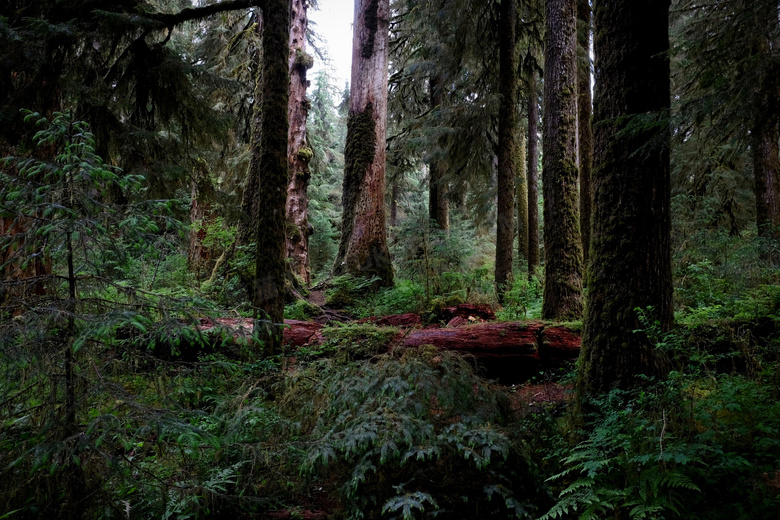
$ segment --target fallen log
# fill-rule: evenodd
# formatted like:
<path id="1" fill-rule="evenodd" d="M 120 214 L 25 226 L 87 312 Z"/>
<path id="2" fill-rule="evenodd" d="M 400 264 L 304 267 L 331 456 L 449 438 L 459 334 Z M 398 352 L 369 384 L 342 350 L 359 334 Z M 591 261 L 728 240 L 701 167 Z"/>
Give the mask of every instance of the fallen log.
<path id="1" fill-rule="evenodd" d="M 456 328 L 425 329 L 414 332 L 405 338 L 404 345 L 408 347 L 418 347 L 424 345 L 432 345 L 441 349 L 460 351 L 474 356 L 486 376 L 506 384 L 524 381 L 542 372 L 564 366 L 567 362 L 576 358 L 579 352 L 581 341 L 578 335 L 562 327 L 553 327 L 547 328 L 540 322 L 496 322 L 468 325 Z"/>

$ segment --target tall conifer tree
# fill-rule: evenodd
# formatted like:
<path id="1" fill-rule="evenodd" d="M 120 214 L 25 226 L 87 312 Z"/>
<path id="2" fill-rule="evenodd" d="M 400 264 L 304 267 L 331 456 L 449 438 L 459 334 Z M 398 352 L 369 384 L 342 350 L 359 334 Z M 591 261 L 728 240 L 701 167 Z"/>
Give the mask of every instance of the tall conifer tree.
<path id="1" fill-rule="evenodd" d="M 594 199 L 593 231 L 586 310 L 578 387 L 582 393 L 604 392 L 614 386 L 625 388 L 636 382 L 639 374 L 656 372 L 652 345 L 645 334 L 634 332 L 642 327 L 636 309 L 653 307 L 652 312 L 664 331 L 672 325 L 672 287 L 670 249 L 670 178 L 668 110 L 670 106 L 669 51 L 668 27 L 669 0 L 637 0 L 627 3 L 620 0 L 597 0 L 595 7 L 595 24 L 594 173 L 593 177 Z"/>
<path id="2" fill-rule="evenodd" d="M 283 323 L 284 303 L 285 254 L 285 209 L 288 175 L 288 115 L 289 81 L 288 59 L 289 45 L 289 0 L 267 0 L 263 15 L 264 24 L 262 36 L 262 72 L 257 84 L 256 99 L 262 99 L 254 114 L 252 142 L 252 156 L 249 175 L 256 179 L 258 208 L 256 234 L 256 269 L 254 289 L 254 307 L 270 321 L 269 332 L 266 339 L 269 352 L 274 353 L 281 345 L 282 333 L 279 324 Z"/>
<path id="3" fill-rule="evenodd" d="M 342 234 L 334 269 L 335 274 L 348 273 L 361 276 L 379 276 L 381 286 L 393 284 L 393 272 L 387 245 L 384 208 L 386 145 L 389 20 L 389 0 L 355 0 L 352 65 L 344 172 Z"/>
<path id="4" fill-rule="evenodd" d="M 546 7 L 544 98 L 543 172 L 545 267 L 545 281 L 542 312 L 543 319 L 576 319 L 582 314 L 582 249 L 580 236 L 578 198 L 578 171 L 576 163 L 577 72 L 576 67 L 576 0 L 547 0 Z"/>
<path id="5" fill-rule="evenodd" d="M 499 22 L 499 55 L 500 65 L 499 90 L 501 97 L 501 107 L 498 120 L 497 223 L 495 277 L 496 289 L 500 302 L 512 283 L 512 258 L 514 235 L 514 207 L 516 166 L 518 117 L 517 112 L 517 105 L 519 90 L 518 64 L 516 44 L 517 30 L 517 0 L 502 0 L 500 7 Z"/>

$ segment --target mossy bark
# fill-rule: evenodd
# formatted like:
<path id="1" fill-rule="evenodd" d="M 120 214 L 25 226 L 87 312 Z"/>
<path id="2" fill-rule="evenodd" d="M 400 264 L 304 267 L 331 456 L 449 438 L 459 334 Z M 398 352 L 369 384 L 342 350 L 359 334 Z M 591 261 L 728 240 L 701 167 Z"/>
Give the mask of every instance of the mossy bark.
<path id="1" fill-rule="evenodd" d="M 358 276 L 379 276 L 379 285 L 388 286 L 393 284 L 393 271 L 387 244 L 384 201 L 385 181 L 389 20 L 389 0 L 356 0 L 353 42 L 352 71 L 345 152 L 342 231 L 339 249 L 334 266 L 334 275 L 349 273 Z"/>
<path id="2" fill-rule="evenodd" d="M 257 182 L 257 207 L 262 209 L 257 214 L 256 259 L 256 270 L 254 288 L 254 304 L 258 317 L 265 318 L 270 322 L 265 340 L 268 352 L 275 353 L 281 347 L 285 286 L 285 209 L 288 175 L 288 110 L 289 88 L 288 60 L 289 50 L 289 0 L 268 0 L 263 14 L 265 25 L 262 36 L 262 77 L 256 88 L 256 96 L 260 100 L 259 115 L 255 112 L 250 167 L 250 174 Z"/>
<path id="3" fill-rule="evenodd" d="M 590 179 L 591 175 L 593 158 L 593 150 L 591 118 L 592 114 L 591 103 L 591 69 L 590 52 L 591 12 L 589 0 L 577 0 L 577 59 L 578 119 L 578 151 L 580 211 L 580 224 L 583 254 L 583 271 L 587 272 L 589 254 L 591 227 L 592 192 Z"/>
<path id="4" fill-rule="evenodd" d="M 595 33 L 594 160 L 593 180 L 594 206 L 589 279 L 578 385 L 580 395 L 607 392 L 611 387 L 627 388 L 639 382 L 638 375 L 658 373 L 653 346 L 644 333 L 634 332 L 642 327 L 635 309 L 651 307 L 663 331 L 672 326 L 672 288 L 670 242 L 670 134 L 668 120 L 670 93 L 668 50 L 669 1 L 638 0 L 628 3 L 618 0 L 598 0 L 595 5 Z"/>
<path id="5" fill-rule="evenodd" d="M 519 87 L 517 45 L 517 0 L 503 0 L 500 7 L 499 26 L 499 89 L 501 100 L 498 125 L 497 206 L 497 222 L 495 276 L 495 283 L 499 301 L 503 303 L 504 295 L 512 283 L 512 264 L 514 233 L 515 187 L 518 119 L 517 106 Z"/>
<path id="6" fill-rule="evenodd" d="M 307 81 L 306 69 L 312 65 L 311 57 L 306 53 L 307 7 L 307 0 L 291 0 L 291 12 L 295 16 L 291 19 L 289 43 L 290 51 L 289 57 L 290 91 L 288 106 L 288 116 L 289 126 L 287 147 L 289 166 L 286 209 L 287 231 L 285 247 L 290 269 L 295 276 L 305 284 L 311 283 L 309 256 L 308 187 L 311 173 L 308 165 L 314 153 L 306 140 L 306 123 L 309 107 L 309 103 L 306 97 Z"/>
<path id="7" fill-rule="evenodd" d="M 539 264 L 539 227 L 538 204 L 539 199 L 538 170 L 538 128 L 539 112 L 537 78 L 537 71 L 532 69 L 529 74 L 528 81 L 528 129 L 527 162 L 528 202 L 528 275 L 529 279 L 534 275 Z"/>
<path id="8" fill-rule="evenodd" d="M 778 147 L 780 139 L 780 128 L 778 118 L 780 110 L 780 79 L 778 79 L 777 68 L 765 67 L 759 75 L 759 80 L 754 87 L 754 115 L 750 130 L 752 158 L 754 173 L 754 189 L 756 205 L 756 219 L 758 235 L 766 239 L 780 239 L 780 151 Z M 773 42 L 767 35 L 778 32 L 778 7 L 767 1 L 764 6 L 755 10 L 755 35 L 749 52 L 755 58 L 772 55 Z M 772 260 L 770 253 L 772 248 L 767 247 L 763 255 L 765 260 Z"/>
<path id="9" fill-rule="evenodd" d="M 237 245 L 241 246 L 253 243 L 257 235 L 258 209 L 258 196 L 259 175 L 254 174 L 250 163 L 243 189 L 240 216 L 237 228 Z M 254 79 L 255 83 L 254 90 L 254 102 L 252 108 L 252 115 L 251 126 L 253 133 L 251 144 L 252 153 L 259 153 L 259 132 L 261 123 L 260 118 L 261 112 L 260 107 L 262 91 L 262 49 L 259 47 L 253 50 L 253 54 L 250 58 L 254 68 Z M 262 40 L 263 24 L 263 13 L 257 8 L 252 15 L 255 25 L 254 30 Z M 246 285 L 250 283 L 245 280 Z M 253 298 L 253 288 L 251 292 Z"/>
<path id="10" fill-rule="evenodd" d="M 568 320 L 580 318 L 583 307 L 582 284 L 582 248 L 579 219 L 578 174 L 576 151 L 577 130 L 576 125 L 577 110 L 576 29 L 576 0 L 546 0 L 546 10 L 544 96 L 543 177 L 544 212 L 545 278 L 542 311 L 542 319 Z"/>
<path id="11" fill-rule="evenodd" d="M 447 186 L 444 180 L 444 168 L 440 160 L 434 157 L 429 163 L 429 219 L 435 221 L 440 230 L 449 231 L 449 204 L 446 196 Z M 441 105 L 443 100 L 441 80 L 435 75 L 430 78 L 429 86 L 431 105 L 432 110 Z"/>
<path id="12" fill-rule="evenodd" d="M 517 242 L 518 260 L 521 261 L 528 258 L 528 188 L 525 162 L 526 150 L 526 139 L 522 132 L 519 135 L 519 143 L 517 150 L 516 167 L 517 165 L 516 186 L 517 226 Z"/>

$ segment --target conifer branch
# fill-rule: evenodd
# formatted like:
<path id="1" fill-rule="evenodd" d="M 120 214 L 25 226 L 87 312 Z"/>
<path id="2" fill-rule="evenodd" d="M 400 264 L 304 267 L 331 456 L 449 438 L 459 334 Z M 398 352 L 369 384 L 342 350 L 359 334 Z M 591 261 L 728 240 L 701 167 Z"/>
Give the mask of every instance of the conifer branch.
<path id="1" fill-rule="evenodd" d="M 265 11 L 266 0 L 230 0 L 197 8 L 187 8 L 177 13 L 154 13 L 144 14 L 144 17 L 154 20 L 168 27 L 173 27 L 188 21 L 198 20 L 223 12 L 239 10 L 254 7 L 258 7 Z"/>

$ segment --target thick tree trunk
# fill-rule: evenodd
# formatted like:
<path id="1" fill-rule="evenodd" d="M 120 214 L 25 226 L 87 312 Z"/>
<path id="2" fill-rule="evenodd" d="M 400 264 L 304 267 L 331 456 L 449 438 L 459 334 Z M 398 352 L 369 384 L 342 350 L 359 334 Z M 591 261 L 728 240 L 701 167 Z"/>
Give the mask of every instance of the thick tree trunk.
<path id="1" fill-rule="evenodd" d="M 352 67 L 344 171 L 342 235 L 334 269 L 336 275 L 348 273 L 358 276 L 379 276 L 380 285 L 389 286 L 393 284 L 393 273 L 387 244 L 384 201 L 385 179 L 388 59 L 389 19 L 389 0 L 355 0 Z"/>
<path id="2" fill-rule="evenodd" d="M 262 209 L 257 216 L 257 240 L 254 306 L 270 323 L 266 341 L 267 350 L 272 353 L 281 346 L 284 303 L 285 255 L 285 209 L 288 175 L 288 110 L 289 88 L 288 60 L 289 46 L 289 0 L 268 0 L 263 14 L 265 25 L 262 36 L 263 55 L 261 80 L 255 88 L 256 99 L 262 100 L 255 113 L 254 120 L 250 174 L 257 184 L 257 207 Z"/>
<path id="3" fill-rule="evenodd" d="M 289 127 L 288 142 L 289 180 L 287 190 L 286 215 L 286 253 L 291 271 L 305 284 L 309 284 L 311 280 L 309 257 L 308 187 L 310 176 L 309 163 L 313 154 L 306 138 L 306 122 L 310 103 L 306 98 L 307 80 L 306 70 L 312 66 L 313 60 L 306 52 L 307 8 L 308 0 L 291 0 L 290 53 L 288 58 L 290 79 L 290 95 L 288 105 L 288 115 Z"/>
<path id="4" fill-rule="evenodd" d="M 754 86 L 755 92 L 754 106 L 755 110 L 751 129 L 751 142 L 754 176 L 754 189 L 756 204 L 756 219 L 758 234 L 765 239 L 780 238 L 780 157 L 779 153 L 780 129 L 778 118 L 778 107 L 780 92 L 776 70 L 767 65 L 762 72 L 758 84 Z M 754 56 L 763 56 L 762 61 L 769 61 L 772 51 L 772 42 L 766 35 L 777 31 L 778 6 L 767 2 L 764 7 L 756 10 L 756 36 L 750 52 Z M 771 260 L 771 247 L 766 247 L 763 257 L 767 260 Z"/>
<path id="5" fill-rule="evenodd" d="M 638 382 L 638 375 L 658 372 L 653 346 L 644 333 L 633 332 L 643 327 L 635 309 L 652 307 L 653 318 L 659 321 L 662 330 L 668 330 L 673 322 L 670 241 L 670 174 L 668 113 L 670 105 L 668 18 L 670 1 L 638 0 L 627 3 L 620 0 L 597 0 L 595 7 L 595 27 L 594 170 L 593 174 L 594 206 L 590 271 L 578 386 L 582 394 L 605 392 L 612 387 L 626 388 Z"/>
<path id="6" fill-rule="evenodd" d="M 775 120 L 775 123 L 759 122 L 754 125 L 751 133 L 752 139 L 752 150 L 754 174 L 756 207 L 756 219 L 759 236 L 766 238 L 780 238 L 780 158 L 778 144 L 780 137 L 780 128 Z"/>
<path id="7" fill-rule="evenodd" d="M 529 74 L 528 83 L 528 142 L 527 159 L 528 205 L 528 273 L 529 280 L 533 277 L 539 264 L 539 228 L 538 205 L 539 196 L 538 179 L 538 126 L 539 112 L 537 82 L 537 71 L 532 69 Z"/>
<path id="8" fill-rule="evenodd" d="M 592 129 L 591 124 L 591 75 L 590 52 L 591 13 L 589 0 L 577 0 L 577 29 L 578 51 L 577 61 L 578 109 L 578 159 L 580 187 L 580 224 L 583 253 L 583 262 L 584 272 L 587 272 L 589 256 L 591 225 L 592 192 L 590 179 L 591 175 L 593 156 Z"/>
<path id="9" fill-rule="evenodd" d="M 444 173 L 444 169 L 438 159 L 434 158 L 429 162 L 429 219 L 435 221 L 439 229 L 449 231 L 449 207 L 446 195 L 447 187 L 443 179 Z M 435 76 L 431 76 L 429 86 L 430 90 L 431 108 L 434 109 L 442 104 L 441 80 Z"/>
<path id="10" fill-rule="evenodd" d="M 517 228 L 518 261 L 521 261 L 528 258 L 528 187 L 525 162 L 526 150 L 526 138 L 520 131 L 519 136 L 519 145 L 517 150 L 516 165 L 517 169 L 516 184 Z"/>
<path id="11" fill-rule="evenodd" d="M 545 279 L 542 312 L 542 319 L 578 319 L 582 313 L 582 247 L 580 235 L 578 191 L 578 174 L 576 151 L 577 130 L 576 126 L 577 108 L 576 81 L 577 77 L 576 60 L 576 0 L 546 0 L 546 10 L 544 95 L 543 176 L 544 211 Z"/>
<path id="12" fill-rule="evenodd" d="M 514 206 L 517 147 L 516 143 L 518 123 L 517 104 L 519 85 L 516 42 L 517 0 L 502 0 L 500 8 L 499 31 L 499 90 L 501 97 L 501 105 L 498 124 L 497 211 L 497 226 L 495 272 L 495 283 L 499 301 L 503 302 L 504 295 L 512 286 L 512 259 L 514 235 Z"/>

